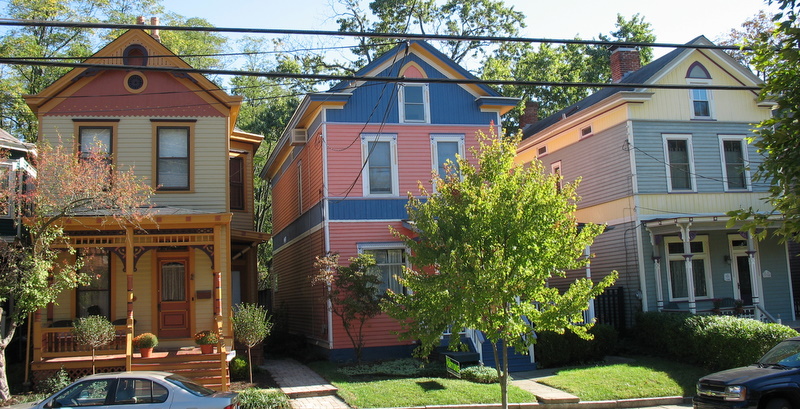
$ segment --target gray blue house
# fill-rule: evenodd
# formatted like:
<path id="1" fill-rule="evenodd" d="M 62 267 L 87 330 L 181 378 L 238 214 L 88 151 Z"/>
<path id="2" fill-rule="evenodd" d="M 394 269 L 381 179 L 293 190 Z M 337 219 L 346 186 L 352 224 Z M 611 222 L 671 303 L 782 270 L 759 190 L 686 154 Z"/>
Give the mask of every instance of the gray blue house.
<path id="1" fill-rule="evenodd" d="M 26 160 L 29 153 L 33 150 L 33 146 L 25 143 L 16 138 L 4 130 L 0 128 L 0 150 L 3 154 L 0 158 L 0 177 L 2 177 L 2 185 L 4 190 L 9 187 L 13 187 L 22 188 L 24 181 L 24 175 L 29 174 L 34 171 Z M 0 210 L 0 239 L 7 241 L 13 240 L 20 232 L 20 226 L 17 222 L 16 212 L 13 203 Z"/>
<path id="2" fill-rule="evenodd" d="M 518 150 L 518 161 L 524 163 L 536 158 L 569 183 L 580 178 L 578 220 L 609 225 L 609 229 L 597 238 L 590 251 L 595 254 L 589 273 L 597 279 L 616 269 L 621 275 L 615 288 L 623 296 L 625 321 L 630 324 L 636 311 L 678 310 L 696 313 L 731 313 L 767 320 L 794 321 L 795 314 L 788 248 L 770 235 L 763 242 L 727 226 L 729 210 L 751 207 L 769 212 L 762 200 L 769 186 L 752 181 L 752 171 L 762 159 L 746 139 L 753 136 L 753 125 L 769 117 L 773 104 L 758 101 L 756 91 L 721 87 L 757 87 L 762 81 L 720 49 L 679 48 L 640 68 L 638 50 L 618 47 L 611 55 L 613 82 L 632 86 L 605 88 L 551 116 L 525 125 L 523 139 Z M 558 286 L 586 274 L 583 270 L 551 284 Z M 690 85 L 692 89 L 674 89 L 653 87 L 668 84 Z M 713 45 L 702 35 L 687 45 Z"/>

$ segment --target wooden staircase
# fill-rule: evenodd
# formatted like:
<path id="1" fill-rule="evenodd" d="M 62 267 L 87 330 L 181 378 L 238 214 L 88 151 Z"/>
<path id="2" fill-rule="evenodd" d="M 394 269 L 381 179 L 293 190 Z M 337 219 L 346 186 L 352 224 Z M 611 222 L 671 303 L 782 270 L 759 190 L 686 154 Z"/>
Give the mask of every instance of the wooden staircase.
<path id="1" fill-rule="evenodd" d="M 132 360 L 132 371 L 144 371 L 149 370 L 170 372 L 194 380 L 202 385 L 215 390 L 221 390 L 223 380 L 230 388 L 230 377 L 226 366 L 224 380 L 221 371 L 219 354 L 188 354 L 180 355 L 168 353 L 164 356 L 160 356 L 151 358 L 140 358 L 137 353 Z"/>

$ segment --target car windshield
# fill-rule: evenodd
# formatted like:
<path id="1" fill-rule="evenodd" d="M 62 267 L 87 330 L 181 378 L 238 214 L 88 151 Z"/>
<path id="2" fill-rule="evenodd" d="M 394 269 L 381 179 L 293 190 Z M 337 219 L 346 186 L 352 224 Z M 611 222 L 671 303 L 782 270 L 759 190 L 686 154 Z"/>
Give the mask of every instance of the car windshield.
<path id="1" fill-rule="evenodd" d="M 207 396 L 215 393 L 215 391 L 207 388 L 189 379 L 182 376 L 176 375 L 170 375 L 164 379 L 196 396 Z"/>
<path id="2" fill-rule="evenodd" d="M 796 340 L 792 341 L 787 340 L 780 343 L 774 347 L 761 358 L 758 362 L 758 364 L 765 365 L 778 365 L 795 368 L 800 367 L 800 341 Z"/>

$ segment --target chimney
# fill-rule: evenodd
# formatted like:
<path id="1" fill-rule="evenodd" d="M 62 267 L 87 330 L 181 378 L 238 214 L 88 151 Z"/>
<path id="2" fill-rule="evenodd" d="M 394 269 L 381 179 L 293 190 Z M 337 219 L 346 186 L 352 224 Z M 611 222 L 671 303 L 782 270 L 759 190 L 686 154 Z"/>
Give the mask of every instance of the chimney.
<path id="1" fill-rule="evenodd" d="M 151 30 L 151 35 L 156 41 L 161 42 L 159 30 L 155 28 Z M 151 17 L 150 24 L 152 26 L 158 26 L 160 25 L 158 17 Z"/>
<path id="2" fill-rule="evenodd" d="M 610 64 L 612 77 L 612 82 L 617 83 L 621 81 L 626 75 L 641 68 L 641 63 L 638 49 L 632 47 L 618 46 L 611 46 Z"/>
<path id="3" fill-rule="evenodd" d="M 526 101 L 525 107 L 523 113 L 520 117 L 519 122 L 519 128 L 523 130 L 528 126 L 538 122 L 538 115 L 539 103 L 534 101 Z"/>
<path id="4" fill-rule="evenodd" d="M 144 16 L 138 16 L 136 20 L 136 24 L 139 25 L 143 25 L 145 24 L 145 20 Z"/>

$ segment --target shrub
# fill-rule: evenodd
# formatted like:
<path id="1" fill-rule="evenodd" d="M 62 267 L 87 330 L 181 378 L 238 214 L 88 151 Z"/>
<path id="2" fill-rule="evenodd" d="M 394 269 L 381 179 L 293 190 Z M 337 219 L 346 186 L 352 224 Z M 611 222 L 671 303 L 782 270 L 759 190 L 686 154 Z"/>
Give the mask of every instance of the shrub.
<path id="1" fill-rule="evenodd" d="M 106 345 L 112 342 L 115 336 L 116 328 L 106 317 L 97 315 L 92 315 L 87 317 L 77 319 L 73 324 L 72 332 L 75 336 L 77 343 L 87 345 L 92 348 L 92 373 L 95 374 L 95 352 L 96 348 Z"/>
<path id="2" fill-rule="evenodd" d="M 153 348 L 158 345 L 158 340 L 157 336 L 151 333 L 143 333 L 133 338 L 132 343 L 133 343 L 133 347 L 138 348 Z"/>
<path id="3" fill-rule="evenodd" d="M 234 309 L 231 319 L 233 324 L 234 335 L 237 340 L 247 346 L 248 367 L 252 367 L 251 350 L 252 348 L 263 341 L 269 334 L 272 327 L 266 308 L 254 303 L 243 303 L 237 305 Z M 253 383 L 252 371 L 250 371 L 250 382 Z"/>
<path id="4" fill-rule="evenodd" d="M 615 353 L 618 336 L 616 331 L 612 326 L 601 324 L 596 324 L 589 331 L 595 338 L 591 340 L 585 340 L 568 331 L 563 334 L 547 331 L 537 332 L 537 340 L 535 348 L 536 360 L 541 367 L 553 367 L 602 361 L 606 355 Z"/>
<path id="5" fill-rule="evenodd" d="M 248 388 L 238 393 L 240 409 L 289 409 L 290 407 L 288 397 L 280 391 L 273 389 L 266 389 Z"/>
<path id="6" fill-rule="evenodd" d="M 499 380 L 496 369 L 484 366 L 472 366 L 461 369 L 461 378 L 472 382 L 489 384 L 499 382 Z"/>
<path id="7" fill-rule="evenodd" d="M 38 392 L 48 395 L 55 393 L 69 385 L 72 381 L 69 376 L 68 372 L 62 367 L 61 369 L 49 377 L 36 384 Z"/>
<path id="8" fill-rule="evenodd" d="M 197 345 L 216 345 L 218 342 L 218 337 L 216 333 L 209 330 L 204 330 L 195 334 L 194 338 Z"/>
<path id="9" fill-rule="evenodd" d="M 248 361 L 243 358 L 239 356 L 235 356 L 231 361 L 229 365 L 231 375 L 234 379 L 239 380 L 248 379 L 249 369 Z"/>

